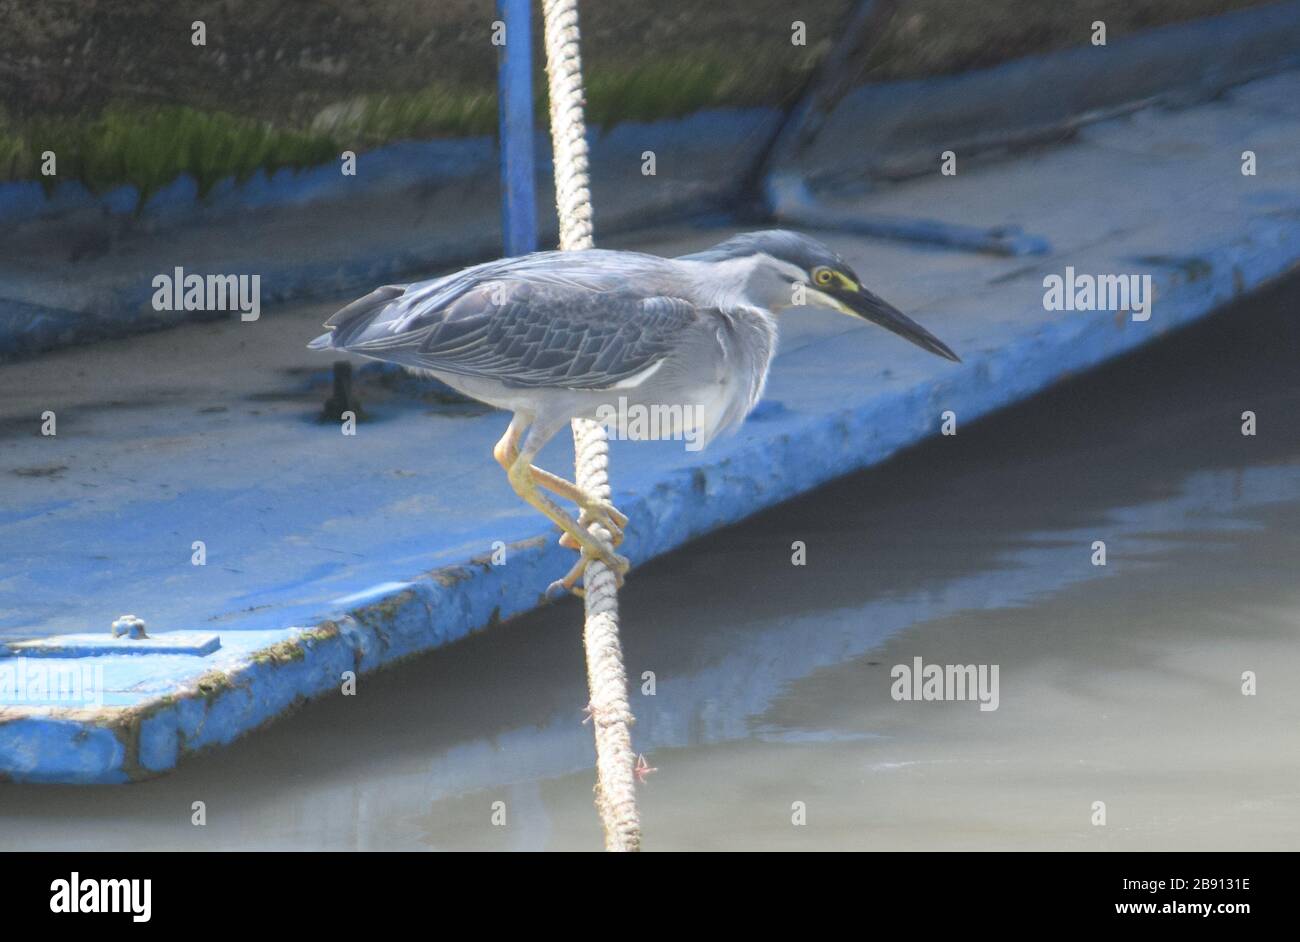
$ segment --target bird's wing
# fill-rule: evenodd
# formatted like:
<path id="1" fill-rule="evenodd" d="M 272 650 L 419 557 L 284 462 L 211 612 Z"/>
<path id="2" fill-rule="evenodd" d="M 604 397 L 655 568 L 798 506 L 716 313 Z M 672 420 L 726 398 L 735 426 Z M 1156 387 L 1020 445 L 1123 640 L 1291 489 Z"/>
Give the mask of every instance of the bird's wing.
<path id="1" fill-rule="evenodd" d="M 660 362 L 673 348 L 673 341 L 703 313 L 686 299 L 635 290 L 636 277 L 622 282 L 604 273 L 587 270 L 514 271 L 489 264 L 435 282 L 410 286 L 385 286 L 344 309 L 326 323 L 333 328 L 330 346 L 423 369 L 495 379 L 511 386 L 601 389 L 634 382 L 636 377 Z"/>

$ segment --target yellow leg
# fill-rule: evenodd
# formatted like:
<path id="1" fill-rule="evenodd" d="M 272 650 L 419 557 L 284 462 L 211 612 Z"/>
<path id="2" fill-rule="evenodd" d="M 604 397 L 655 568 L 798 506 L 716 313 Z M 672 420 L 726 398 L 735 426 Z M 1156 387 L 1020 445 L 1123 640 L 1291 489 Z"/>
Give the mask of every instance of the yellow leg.
<path id="1" fill-rule="evenodd" d="M 568 514 L 540 492 L 531 464 L 526 456 L 520 454 L 509 468 L 508 477 L 513 488 L 520 497 L 555 523 L 578 544 L 584 554 L 600 559 L 617 574 L 626 573 L 630 567 L 629 560 L 614 553 L 613 549 L 600 541 Z"/>
<path id="2" fill-rule="evenodd" d="M 613 546 L 617 547 L 623 540 L 625 528 L 629 519 L 608 501 L 592 497 L 583 491 L 575 484 L 533 465 L 532 469 L 534 477 L 538 484 L 566 499 L 573 501 L 581 508 L 580 523 L 585 526 L 594 522 L 599 524 L 611 534 Z M 576 548 L 562 538 L 561 543 L 571 548 Z"/>
<path id="3" fill-rule="evenodd" d="M 583 512 L 578 521 L 584 528 L 594 522 L 599 524 L 611 534 L 612 546 L 617 547 L 623 540 L 628 518 L 609 502 L 592 497 L 571 482 L 535 465 L 530 465 L 534 482 L 560 496 L 576 503 Z M 523 424 L 512 421 L 505 434 L 494 448 L 494 457 L 509 474 L 519 456 L 519 442 L 523 432 Z M 581 549 L 576 540 L 567 531 L 560 539 L 561 545 L 574 549 Z"/>
<path id="4" fill-rule="evenodd" d="M 503 436 L 494 447 L 493 452 L 495 460 L 508 472 L 518 456 L 520 440 L 527 424 L 517 417 L 512 420 Z"/>
<path id="5" fill-rule="evenodd" d="M 576 585 L 583 576 L 591 558 L 584 551 L 568 573 L 561 579 L 551 584 L 546 591 L 548 596 L 559 590 L 566 590 L 581 597 L 585 595 L 584 590 Z M 617 587 L 621 588 L 624 582 L 624 572 L 613 569 Z M 561 545 L 572 548 L 576 548 L 566 541 L 567 533 L 560 539 Z"/>

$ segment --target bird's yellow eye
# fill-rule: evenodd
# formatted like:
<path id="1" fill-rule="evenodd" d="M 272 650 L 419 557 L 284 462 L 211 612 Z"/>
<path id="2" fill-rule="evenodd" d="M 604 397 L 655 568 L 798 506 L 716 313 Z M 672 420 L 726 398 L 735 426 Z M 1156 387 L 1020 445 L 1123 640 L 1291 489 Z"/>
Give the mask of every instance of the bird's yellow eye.
<path id="1" fill-rule="evenodd" d="M 814 271 L 813 275 L 815 283 L 820 286 L 826 286 L 830 285 L 833 279 L 832 273 L 829 269 L 822 267 Z"/>

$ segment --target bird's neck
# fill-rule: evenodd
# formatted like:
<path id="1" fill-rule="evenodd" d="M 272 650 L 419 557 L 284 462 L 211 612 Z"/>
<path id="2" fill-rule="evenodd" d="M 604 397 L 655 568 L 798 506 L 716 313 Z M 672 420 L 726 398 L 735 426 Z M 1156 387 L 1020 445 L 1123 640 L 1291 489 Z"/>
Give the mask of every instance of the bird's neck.
<path id="1" fill-rule="evenodd" d="M 769 317 L 791 305 L 790 287 L 764 256 L 746 256 L 714 262 L 697 262 L 689 260 L 679 260 L 687 265 L 697 299 L 707 306 L 723 310 L 745 307 L 762 309 Z"/>

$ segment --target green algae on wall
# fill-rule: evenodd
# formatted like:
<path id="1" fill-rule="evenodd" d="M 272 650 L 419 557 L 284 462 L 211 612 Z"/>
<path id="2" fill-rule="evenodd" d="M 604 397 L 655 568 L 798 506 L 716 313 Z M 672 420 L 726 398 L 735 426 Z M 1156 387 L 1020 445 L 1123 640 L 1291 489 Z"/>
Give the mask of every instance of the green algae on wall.
<path id="1" fill-rule="evenodd" d="M 270 126 L 264 122 L 223 113 L 207 113 L 183 106 L 142 107 L 114 106 L 88 121 L 69 117 L 38 118 L 18 125 L 0 122 L 0 179 L 35 179 L 51 187 L 60 179 L 76 179 L 97 193 L 125 183 L 138 187 L 142 200 L 183 173 L 189 173 L 198 181 L 200 192 L 205 194 L 218 180 L 231 176 L 243 181 L 259 170 L 273 171 L 282 167 L 300 168 L 319 164 L 337 156 L 336 143 L 329 135 Z M 57 160 L 57 176 L 41 175 L 42 154 L 50 150 Z"/>
<path id="2" fill-rule="evenodd" d="M 39 180 L 51 188 L 58 179 L 77 179 L 97 194 L 125 183 L 137 187 L 143 200 L 184 173 L 196 179 L 201 196 L 227 176 L 243 181 L 259 171 L 271 173 L 283 168 L 301 169 L 335 160 L 345 149 L 359 152 L 395 141 L 489 135 L 496 131 L 496 93 L 438 82 L 412 93 L 365 95 L 325 108 L 302 128 L 275 125 L 263 120 L 183 106 L 112 105 L 90 120 L 67 116 L 0 122 L 0 180 Z M 591 73 L 587 85 L 588 111 L 592 126 L 608 128 L 622 121 L 649 121 L 679 117 L 705 108 L 761 104 L 800 78 L 795 75 L 771 75 L 762 83 L 741 80 L 733 63 L 712 57 L 683 61 L 666 61 Z M 41 175 L 42 153 L 53 151 L 58 160 L 56 177 Z M 538 121 L 546 115 L 545 83 L 538 81 Z"/>
<path id="3" fill-rule="evenodd" d="M 371 0 L 343 9 L 311 5 L 299 12 L 246 0 L 204 5 L 210 28 L 207 47 L 189 45 L 191 18 L 157 0 L 137 0 L 84 15 L 72 0 L 53 0 L 40 10 L 0 9 L 0 56 L 15 62 L 65 62 L 47 75 L 35 67 L 0 76 L 10 113 L 0 112 L 0 180 L 79 180 L 97 194 L 123 184 L 135 185 L 143 199 L 185 173 L 206 193 L 221 179 L 324 164 L 346 150 L 359 152 L 396 141 L 493 134 L 497 123 L 490 7 L 470 0 L 446 0 L 431 7 Z M 854 0 L 820 0 L 800 5 L 798 17 L 784 0 L 750 0 L 702 6 L 690 0 L 667 0 L 651 9 L 627 0 L 604 0 L 582 11 L 588 118 L 594 128 L 607 128 L 618 122 L 677 118 L 704 108 L 792 104 L 820 59 L 837 39 Z M 1106 21 L 1111 41 L 1138 29 L 1258 5 L 1266 0 L 1093 0 L 1079 5 L 1020 0 L 907 0 L 856 71 L 858 82 L 919 78 L 985 67 L 1028 54 L 1087 43 L 1094 19 Z M 58 157 L 58 177 L 41 175 L 41 156 L 50 150 Z M 537 54 L 538 120 L 545 122 L 545 84 Z M 806 27 L 805 46 L 791 40 L 796 19 Z"/>

